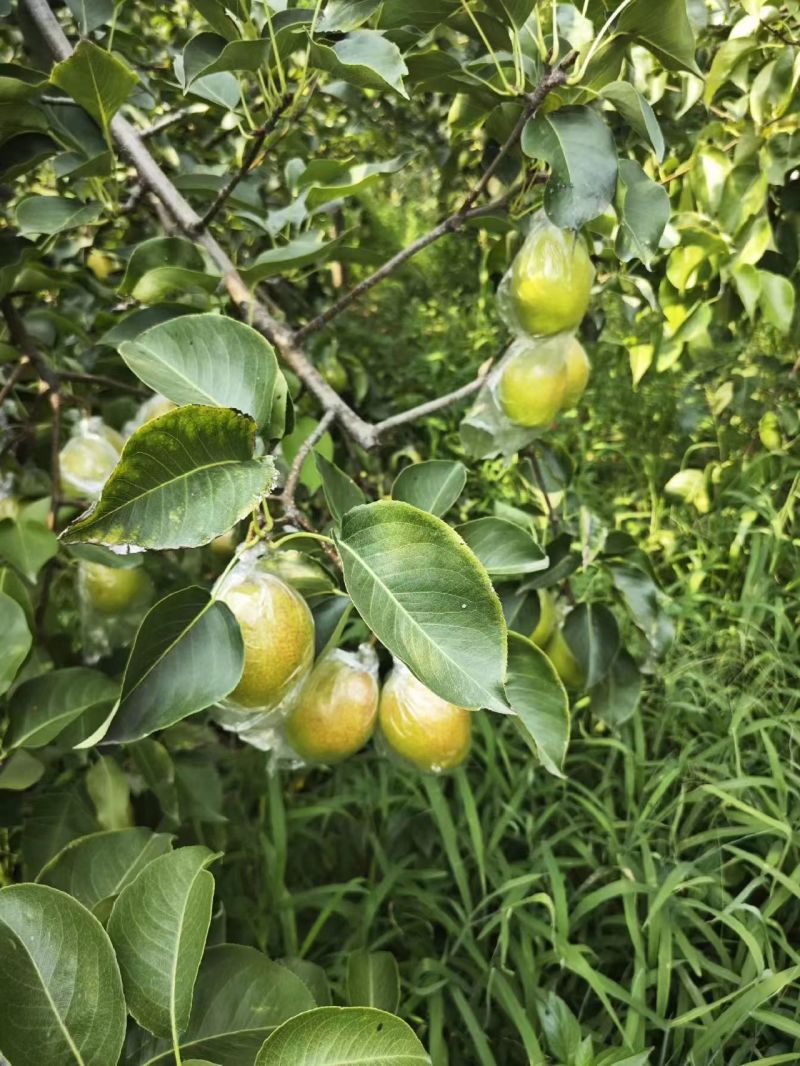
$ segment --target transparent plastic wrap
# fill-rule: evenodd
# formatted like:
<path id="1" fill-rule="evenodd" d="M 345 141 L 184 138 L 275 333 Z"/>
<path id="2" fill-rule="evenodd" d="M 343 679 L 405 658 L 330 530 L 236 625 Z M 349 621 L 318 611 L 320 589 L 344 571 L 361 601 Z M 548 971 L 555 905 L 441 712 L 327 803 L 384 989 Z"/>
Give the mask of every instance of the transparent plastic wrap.
<path id="1" fill-rule="evenodd" d="M 568 383 L 568 374 L 565 352 L 576 341 L 569 333 L 541 338 L 519 337 L 513 341 L 499 362 L 489 374 L 471 408 L 461 424 L 461 436 L 465 447 L 474 458 L 512 455 L 540 436 L 551 426 L 565 399 Z"/>
<path id="2" fill-rule="evenodd" d="M 122 437 L 98 417 L 82 418 L 74 427 L 72 435 L 60 452 L 60 471 L 62 487 L 67 493 L 79 498 L 97 499 L 105 482 L 117 463 L 124 443 Z"/>
<path id="3" fill-rule="evenodd" d="M 471 712 L 443 700 L 421 683 L 403 663 L 395 658 L 393 667 L 385 681 L 380 696 L 378 717 L 379 725 L 379 747 L 382 752 L 424 772 L 439 774 L 455 769 L 466 760 L 471 746 Z"/>
<path id="4" fill-rule="evenodd" d="M 379 692 L 377 655 L 370 645 L 362 644 L 356 653 L 336 648 L 319 659 L 303 685 L 285 720 L 285 736 L 290 749 L 303 762 L 329 764 L 340 762 L 364 747 L 372 735 L 377 717 Z"/>
<path id="5" fill-rule="evenodd" d="M 116 648 L 124 647 L 132 642 L 140 624 L 153 600 L 153 587 L 150 577 L 141 566 L 127 567 L 112 567 L 96 562 L 82 560 L 78 563 L 77 587 L 80 616 L 83 659 L 86 664 L 95 663 Z"/>
<path id="6" fill-rule="evenodd" d="M 215 708 L 214 717 L 223 728 L 236 733 L 245 741 L 265 751 L 283 748 L 283 719 L 292 706 L 313 664 L 315 639 L 313 615 L 302 595 L 268 569 L 267 549 L 261 544 L 242 552 L 232 569 L 220 580 L 214 590 L 215 596 L 229 607 L 239 623 L 245 645 L 245 660 L 242 678 L 232 693 Z"/>
<path id="7" fill-rule="evenodd" d="M 123 435 L 126 439 L 147 422 L 176 408 L 176 404 L 160 394 L 156 393 L 148 399 L 142 402 L 133 418 L 126 423 L 123 428 Z"/>
<path id="8" fill-rule="evenodd" d="M 497 293 L 498 308 L 503 319 L 513 332 L 533 336 L 546 336 L 576 329 L 587 311 L 594 277 L 594 268 L 583 240 L 574 232 L 558 229 L 541 210 L 535 217 L 523 244 L 500 283 Z"/>

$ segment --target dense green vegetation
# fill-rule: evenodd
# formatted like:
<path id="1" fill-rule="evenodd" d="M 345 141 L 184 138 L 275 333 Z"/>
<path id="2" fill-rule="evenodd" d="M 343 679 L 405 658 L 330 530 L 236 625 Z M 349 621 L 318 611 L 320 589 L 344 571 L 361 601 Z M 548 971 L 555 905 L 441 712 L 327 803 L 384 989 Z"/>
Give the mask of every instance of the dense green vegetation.
<path id="1" fill-rule="evenodd" d="M 800 1062 L 800 3 L 755 0 L 196 0 L 158 9 L 108 0 L 0 0 L 0 1059 L 11 1066 L 778 1066 Z M 545 419 L 516 417 L 531 407 L 522 376 L 502 399 L 503 357 L 520 326 L 506 291 L 532 229 L 556 226 L 554 240 L 595 267 L 586 311 L 575 331 L 592 363 L 587 388 Z M 473 736 L 464 760 L 462 733 L 449 736 L 454 769 L 420 771 L 419 740 L 434 749 L 435 719 L 424 720 L 403 758 L 380 720 L 375 678 L 403 662 Z M 315 655 L 358 672 L 338 714 L 334 689 L 303 685 Z M 553 604 L 562 657 L 527 640 Z M 585 292 L 564 295 L 561 346 L 586 305 Z M 552 292 L 525 328 L 551 332 Z M 305 732 L 286 721 L 300 707 L 319 711 Z"/>

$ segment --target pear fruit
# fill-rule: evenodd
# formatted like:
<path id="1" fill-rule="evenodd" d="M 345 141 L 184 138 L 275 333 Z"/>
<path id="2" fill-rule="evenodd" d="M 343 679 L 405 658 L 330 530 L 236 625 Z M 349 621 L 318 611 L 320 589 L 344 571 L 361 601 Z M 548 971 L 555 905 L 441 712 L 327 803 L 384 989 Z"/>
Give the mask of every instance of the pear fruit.
<path id="1" fill-rule="evenodd" d="M 539 612 L 538 620 L 530 636 L 531 641 L 539 647 L 543 649 L 552 636 L 556 623 L 556 615 L 555 602 L 551 593 L 545 589 L 538 590 Z"/>
<path id="2" fill-rule="evenodd" d="M 469 711 L 448 702 L 435 694 L 413 676 L 405 666 L 396 662 L 382 689 L 378 714 L 381 733 L 388 747 L 404 760 L 420 770 L 430 772 L 442 772 L 459 766 L 467 757 L 471 743 L 471 716 Z"/>
<path id="3" fill-rule="evenodd" d="M 97 424 L 71 438 L 61 450 L 59 460 L 61 479 L 65 494 L 75 497 L 96 497 L 119 460 L 123 442 L 118 433 L 94 419 Z"/>
<path id="4" fill-rule="evenodd" d="M 152 583 L 148 575 L 142 567 L 126 568 L 109 567 L 103 564 L 89 561 L 81 561 L 79 565 L 79 585 L 88 602 L 97 612 L 107 615 L 117 615 L 134 605 L 141 606 L 150 599 L 152 591 Z"/>
<path id="5" fill-rule="evenodd" d="M 561 230 L 542 217 L 535 225 L 512 263 L 509 292 L 513 311 L 522 329 L 531 336 L 548 335 L 576 329 L 588 309 L 594 270 L 585 245 L 578 236 Z"/>
<path id="6" fill-rule="evenodd" d="M 585 350 L 580 342 L 573 335 L 565 346 L 564 357 L 566 368 L 566 386 L 562 406 L 566 409 L 574 407 L 580 399 L 586 387 L 590 372 L 590 363 Z"/>
<path id="7" fill-rule="evenodd" d="M 238 622 L 244 642 L 244 670 L 238 685 L 226 700 L 245 709 L 271 709 L 278 705 L 293 686 L 301 681 L 312 665 L 314 653 L 314 621 L 311 612 L 302 596 L 278 577 L 255 569 L 224 587 L 217 597 L 229 607 Z"/>
<path id="8" fill-rule="evenodd" d="M 581 689 L 584 685 L 585 679 L 580 665 L 569 646 L 561 630 L 557 629 L 553 634 L 543 649 L 555 668 L 558 675 L 565 686 L 570 689 Z"/>
<path id="9" fill-rule="evenodd" d="M 567 370 L 561 338 L 542 341 L 517 341 L 510 351 L 497 384 L 497 397 L 503 413 L 511 422 L 523 427 L 540 429 L 549 426 L 562 406 L 567 388 Z"/>
<path id="10" fill-rule="evenodd" d="M 359 663 L 355 656 L 333 653 L 318 661 L 301 689 L 299 696 L 286 721 L 286 737 L 293 750 L 304 759 L 311 762 L 336 763 L 355 753 L 367 743 L 373 731 L 377 713 L 379 691 L 377 681 L 373 673 Z"/>

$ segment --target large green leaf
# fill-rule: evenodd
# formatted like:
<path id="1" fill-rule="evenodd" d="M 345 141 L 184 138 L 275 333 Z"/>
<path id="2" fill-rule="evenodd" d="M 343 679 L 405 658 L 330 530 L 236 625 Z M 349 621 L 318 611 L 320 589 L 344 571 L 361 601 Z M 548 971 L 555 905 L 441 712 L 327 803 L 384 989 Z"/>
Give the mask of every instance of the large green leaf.
<path id="1" fill-rule="evenodd" d="M 457 527 L 457 531 L 484 566 L 491 576 L 513 576 L 537 572 L 547 569 L 549 562 L 547 554 L 529 532 L 507 519 L 491 516 L 473 520 Z"/>
<path id="2" fill-rule="evenodd" d="M 230 528 L 252 510 L 273 485 L 274 465 L 270 456 L 254 457 L 255 424 L 250 417 L 225 408 L 190 405 L 169 412 L 146 423 L 130 437 L 96 504 L 68 527 L 61 537 L 68 543 L 85 542 L 162 549 L 203 545 Z"/>
<path id="3" fill-rule="evenodd" d="M 170 850 L 172 837 L 168 834 L 156 833 L 142 826 L 94 833 L 71 841 L 38 873 L 37 882 L 62 890 L 75 898 L 91 911 L 103 902 L 117 896 L 154 859 Z"/>
<path id="4" fill-rule="evenodd" d="M 137 300 L 144 303 L 157 303 L 173 292 L 183 295 L 188 290 L 213 291 L 219 283 L 219 276 L 208 272 L 205 258 L 197 245 L 182 237 L 158 237 L 144 241 L 136 246 L 129 260 L 120 288 L 121 293 L 131 295 Z"/>
<path id="5" fill-rule="evenodd" d="M 246 324 L 216 314 L 197 314 L 174 318 L 156 325 L 119 346 L 120 353 L 131 370 L 152 389 L 178 404 L 203 404 L 234 408 L 252 417 L 260 429 L 269 422 L 279 370 L 273 348 L 260 334 Z"/>
<path id="6" fill-rule="evenodd" d="M 212 600 L 208 592 L 200 587 L 190 587 L 170 594 L 153 606 L 141 624 L 126 667 L 118 706 L 105 738 L 107 742 L 128 742 L 141 739 L 219 701 L 237 686 L 243 669 L 244 651 L 240 628 L 226 604 Z"/>
<path id="7" fill-rule="evenodd" d="M 290 241 L 261 253 L 249 266 L 242 268 L 241 273 L 246 282 L 252 286 L 269 277 L 287 272 L 312 263 L 326 261 L 338 248 L 343 241 L 338 238 L 326 240 L 321 230 L 309 230 Z"/>
<path id="8" fill-rule="evenodd" d="M 631 127 L 650 143 L 659 162 L 663 160 L 665 143 L 658 121 L 651 105 L 637 89 L 628 82 L 614 81 L 602 87 L 600 94 L 604 99 L 609 100 Z"/>
<path id="9" fill-rule="evenodd" d="M 66 230 L 83 226 L 96 220 L 102 212 L 102 205 L 96 202 L 84 203 L 80 199 L 46 195 L 33 195 L 21 200 L 16 209 L 16 216 L 20 234 L 24 236 L 46 235 L 51 236 Z"/>
<path id="10" fill-rule="evenodd" d="M 282 1025 L 265 1041 L 254 1066 L 365 1066 L 430 1066 L 430 1059 L 411 1028 L 399 1018 L 383 1011 L 364 1007 L 321 1007 L 299 1015 Z"/>
<path id="11" fill-rule="evenodd" d="M 297 178 L 298 188 L 305 190 L 305 201 L 309 208 L 316 208 L 334 199 L 338 199 L 364 189 L 378 181 L 382 175 L 395 173 L 404 167 L 411 157 L 406 155 L 391 159 L 372 163 L 354 162 L 353 158 L 344 160 L 322 159 L 312 160 Z"/>
<path id="12" fill-rule="evenodd" d="M 648 0 L 635 0 L 622 14 L 617 25 L 618 30 L 627 34 L 645 46 L 659 58 L 665 67 L 671 70 L 686 70 L 697 75 L 701 74 L 695 59 L 696 44 L 693 30 L 688 16 L 686 0 L 662 0 L 658 4 Z"/>
<path id="13" fill-rule="evenodd" d="M 22 847 L 25 874 L 28 879 L 33 879 L 46 864 L 71 840 L 97 831 L 99 827 L 85 800 L 83 790 L 74 787 L 68 790 L 33 793 L 23 826 Z"/>
<path id="14" fill-rule="evenodd" d="M 569 700 L 565 689 L 548 657 L 527 638 L 518 633 L 510 632 L 508 647 L 509 657 L 506 690 L 509 701 L 526 734 L 532 741 L 545 768 L 560 777 L 569 741 L 570 725 Z"/>
<path id="15" fill-rule="evenodd" d="M 349 33 L 333 44 L 313 43 L 311 49 L 312 61 L 314 65 L 351 84 L 361 88 L 394 89 L 403 97 L 408 97 L 402 78 L 408 71 L 398 46 L 388 39 L 380 31 L 359 29 Z"/>
<path id="16" fill-rule="evenodd" d="M 347 1001 L 350 1006 L 367 1006 L 394 1013 L 398 1008 L 400 993 L 400 981 L 398 965 L 394 955 L 387 951 L 355 951 L 348 956 L 346 977 Z"/>
<path id="17" fill-rule="evenodd" d="M 137 81 L 137 75 L 124 63 L 111 54 L 90 41 L 84 40 L 79 43 L 70 57 L 57 64 L 52 70 L 50 78 L 52 83 L 66 92 L 107 130 L 111 119 L 130 94 Z"/>
<path id="18" fill-rule="evenodd" d="M 393 499 L 405 502 L 440 517 L 446 513 L 459 497 L 466 483 L 467 469 L 461 462 L 443 460 L 430 460 L 407 466 L 399 473 L 392 486 L 391 492 Z"/>
<path id="19" fill-rule="evenodd" d="M 21 685 L 15 694 L 13 712 L 4 744 L 7 748 L 38 748 L 50 743 L 73 721 L 100 704 L 109 704 L 117 698 L 118 685 L 103 673 L 84 667 L 68 667 L 48 672 Z"/>
<path id="20" fill-rule="evenodd" d="M 484 707 L 505 713 L 508 709 L 502 688 L 506 663 L 506 631 L 501 605 L 482 566 L 464 543 L 441 519 L 399 501 L 381 501 L 353 509 L 345 516 L 337 543 L 342 559 L 346 588 L 361 616 L 389 651 L 406 663 L 422 682 L 444 699 L 467 708 Z"/>
<path id="21" fill-rule="evenodd" d="M 32 638 L 24 610 L 17 602 L 4 592 L 0 592 L 0 631 L 4 635 L 0 647 L 0 696 L 7 691 L 31 648 Z"/>
<path id="22" fill-rule="evenodd" d="M 637 256 L 646 266 L 650 263 L 657 250 L 670 216 L 670 202 L 666 189 L 647 175 L 637 162 L 625 159 L 619 162 L 618 202 L 620 221 L 615 250 L 621 261 L 626 262 Z"/>
<path id="23" fill-rule="evenodd" d="M 140 1025 L 157 1036 L 176 1039 L 188 1026 L 195 982 L 210 924 L 215 879 L 206 868 L 216 856 L 204 846 L 189 846 L 156 857 L 117 897 L 108 924 L 108 932 L 117 955 L 129 1012 Z"/>
<path id="24" fill-rule="evenodd" d="M 272 961 L 254 948 L 237 945 L 225 944 L 209 948 L 204 955 L 197 978 L 189 1024 L 179 1043 L 184 1063 L 189 1058 L 206 1059 L 229 1066 L 251 1066 L 265 1039 L 281 1024 L 300 1013 L 315 1008 L 314 997 L 301 979 L 281 964 Z M 129 1042 L 127 1061 L 132 1066 L 172 1066 L 174 1056 L 170 1044 L 154 1040 L 141 1033 Z"/>
<path id="25" fill-rule="evenodd" d="M 530 157 L 548 161 L 552 172 L 545 188 L 544 207 L 550 219 L 560 227 L 577 229 L 603 212 L 613 198 L 617 176 L 617 153 L 611 133 L 602 118 L 588 106 L 568 106 L 549 113 L 535 116 L 526 123 L 522 139 L 522 150 Z"/>
<path id="26" fill-rule="evenodd" d="M 585 680 L 585 688 L 591 688 L 603 679 L 610 669 L 619 650 L 620 642 L 620 633 L 615 617 L 609 608 L 602 604 L 581 603 L 570 612 L 565 621 L 563 629 L 566 640 L 579 663 Z"/>
<path id="27" fill-rule="evenodd" d="M 109 939 L 99 922 L 80 903 L 60 891 L 42 885 L 24 884 L 0 889 L 0 1049 L 14 1066 L 111 1066 L 119 1059 L 125 1032 L 125 1007 L 119 969 Z"/>

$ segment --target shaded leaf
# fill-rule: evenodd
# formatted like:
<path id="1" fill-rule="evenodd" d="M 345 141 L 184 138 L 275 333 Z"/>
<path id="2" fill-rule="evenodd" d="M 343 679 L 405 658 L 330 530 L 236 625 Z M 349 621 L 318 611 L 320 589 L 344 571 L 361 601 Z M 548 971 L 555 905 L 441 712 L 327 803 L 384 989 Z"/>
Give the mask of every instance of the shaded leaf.
<path id="1" fill-rule="evenodd" d="M 665 142 L 657 119 L 650 103 L 629 82 L 613 81 L 604 86 L 599 92 L 602 98 L 609 100 L 630 126 L 652 145 L 656 157 L 659 162 L 663 160 L 665 149 Z"/>
<path id="2" fill-rule="evenodd" d="M 616 252 L 621 261 L 626 262 L 637 256 L 646 266 L 650 263 L 657 250 L 670 216 L 670 202 L 666 189 L 647 175 L 637 162 L 630 160 L 620 160 L 619 168 L 618 196 L 620 224 L 616 242 Z"/>
<path id="3" fill-rule="evenodd" d="M 400 994 L 400 979 L 397 961 L 389 951 L 358 951 L 348 954 L 346 976 L 347 1002 L 351 1007 L 358 1006 L 372 1007 L 392 1013 L 397 1011 Z"/>
<path id="4" fill-rule="evenodd" d="M 26 196 L 16 207 L 16 216 L 21 236 L 52 235 L 93 222 L 102 214 L 102 204 L 94 202 L 84 204 L 80 199 L 45 195 Z"/>
<path id="5" fill-rule="evenodd" d="M 591 692 L 591 706 L 594 713 L 609 725 L 613 727 L 622 725 L 634 715 L 640 699 L 642 687 L 642 676 L 636 663 L 627 651 L 622 649 L 616 658 L 608 674 Z"/>
<path id="6" fill-rule="evenodd" d="M 118 688 L 117 684 L 101 672 L 84 667 L 70 667 L 51 671 L 24 683 L 15 694 L 9 729 L 3 743 L 8 747 L 38 748 L 50 743 L 73 721 L 100 704 L 108 705 L 116 699 Z"/>
<path id="7" fill-rule="evenodd" d="M 531 534 L 513 522 L 497 517 L 486 517 L 476 519 L 456 527 L 457 531 L 487 570 L 491 576 L 513 576 L 546 570 L 549 564 L 548 556 Z"/>
<path id="8" fill-rule="evenodd" d="M 466 467 L 460 462 L 441 460 L 431 460 L 407 466 L 399 473 L 392 486 L 391 494 L 393 499 L 405 502 L 439 517 L 445 514 L 457 500 L 465 486 L 467 474 Z"/>
<path id="9" fill-rule="evenodd" d="M 601 604 L 581 603 L 571 611 L 564 622 L 563 633 L 570 648 L 580 664 L 586 687 L 591 688 L 604 678 L 610 669 L 619 650 L 620 636 L 616 620 L 610 609 Z"/>
<path id="10" fill-rule="evenodd" d="M 5 761 L 0 766 L 0 790 L 22 791 L 32 786 L 41 778 L 46 767 L 40 760 L 23 750 L 16 751 Z"/>
<path id="11" fill-rule="evenodd" d="M 509 635 L 508 647 L 509 657 L 506 690 L 509 702 L 525 733 L 533 742 L 542 763 L 549 772 L 561 776 L 569 740 L 570 728 L 569 702 L 566 690 L 548 657 L 525 636 L 512 631 Z"/>
<path id="12" fill-rule="evenodd" d="M 0 645 L 0 696 L 9 689 L 20 667 L 27 656 L 32 644 L 32 638 L 24 611 L 17 601 L 4 592 L 0 592 L 0 631 L 4 636 Z"/>
<path id="13" fill-rule="evenodd" d="M 314 457 L 316 467 L 322 482 L 323 489 L 328 507 L 336 523 L 340 525 L 344 515 L 354 507 L 364 504 L 365 500 L 364 494 L 358 485 L 343 471 L 321 453 L 315 452 Z"/>

